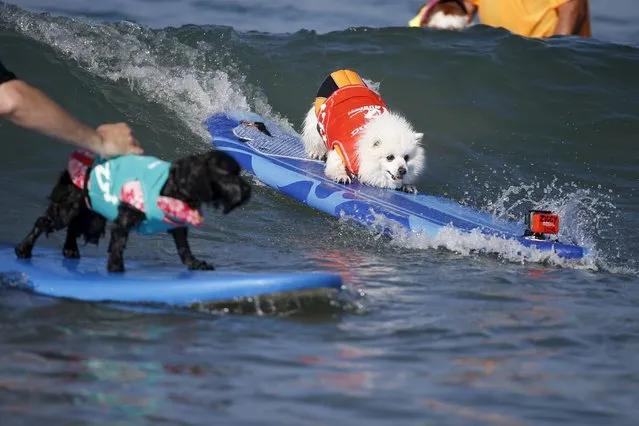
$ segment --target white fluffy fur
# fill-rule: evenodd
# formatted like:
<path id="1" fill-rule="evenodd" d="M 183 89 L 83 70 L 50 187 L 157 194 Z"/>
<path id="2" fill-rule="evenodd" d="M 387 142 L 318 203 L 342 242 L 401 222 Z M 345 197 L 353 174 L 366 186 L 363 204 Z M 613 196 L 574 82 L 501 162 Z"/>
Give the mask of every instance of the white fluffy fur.
<path id="1" fill-rule="evenodd" d="M 365 184 L 385 188 L 398 189 L 408 192 L 415 192 L 414 182 L 425 167 L 425 151 L 420 145 L 423 133 L 416 133 L 410 123 L 401 115 L 391 112 L 387 112 L 376 116 L 369 120 L 357 142 L 357 153 L 359 160 L 359 172 L 357 177 L 359 181 Z M 326 159 L 325 174 L 330 178 L 341 183 L 350 183 L 351 180 L 339 155 L 333 149 L 328 153 L 324 143 L 317 130 L 317 120 L 313 105 L 305 117 L 302 134 L 302 139 L 307 155 L 314 159 Z"/>
<path id="2" fill-rule="evenodd" d="M 469 25 L 467 16 L 463 15 L 456 15 L 446 14 L 440 11 L 434 13 L 428 22 L 427 26 L 431 28 L 447 30 L 461 30 L 465 28 Z"/>
<path id="3" fill-rule="evenodd" d="M 326 159 L 327 150 L 323 141 L 317 129 L 318 121 L 315 112 L 315 108 L 313 104 L 306 115 L 303 123 L 302 140 L 303 141 L 306 153 L 311 159 L 322 160 Z"/>

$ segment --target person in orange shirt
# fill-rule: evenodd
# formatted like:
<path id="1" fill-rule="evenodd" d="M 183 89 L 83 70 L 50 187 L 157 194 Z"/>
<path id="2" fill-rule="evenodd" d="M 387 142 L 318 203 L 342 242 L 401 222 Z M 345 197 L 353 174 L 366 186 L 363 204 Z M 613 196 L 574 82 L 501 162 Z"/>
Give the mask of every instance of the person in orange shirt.
<path id="1" fill-rule="evenodd" d="M 465 0 L 470 16 L 478 12 L 481 24 L 497 27 L 502 27 L 514 33 L 528 37 L 549 37 L 555 35 L 572 35 L 591 36 L 588 0 Z"/>
<path id="2" fill-rule="evenodd" d="M 469 24 L 478 12 L 480 23 L 495 27 L 502 27 L 521 36 L 541 38 L 556 35 L 570 35 L 591 36 L 588 0 L 463 0 L 463 7 L 458 7 L 459 11 L 454 12 L 467 14 Z M 438 3 L 453 3 L 445 0 L 430 0 L 427 5 Z M 421 12 L 426 8 L 422 7 Z M 415 21 L 418 17 L 410 21 Z"/>

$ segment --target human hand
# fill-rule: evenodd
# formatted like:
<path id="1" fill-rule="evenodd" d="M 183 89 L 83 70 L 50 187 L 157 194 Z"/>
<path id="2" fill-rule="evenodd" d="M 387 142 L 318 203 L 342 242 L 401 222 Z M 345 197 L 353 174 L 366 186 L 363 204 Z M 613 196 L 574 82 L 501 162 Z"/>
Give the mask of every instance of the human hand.
<path id="1" fill-rule="evenodd" d="M 128 154 L 143 154 L 143 150 L 138 143 L 132 134 L 131 128 L 125 123 L 110 123 L 99 126 L 96 130 L 101 139 L 101 143 L 96 152 L 101 156 L 105 158 Z"/>

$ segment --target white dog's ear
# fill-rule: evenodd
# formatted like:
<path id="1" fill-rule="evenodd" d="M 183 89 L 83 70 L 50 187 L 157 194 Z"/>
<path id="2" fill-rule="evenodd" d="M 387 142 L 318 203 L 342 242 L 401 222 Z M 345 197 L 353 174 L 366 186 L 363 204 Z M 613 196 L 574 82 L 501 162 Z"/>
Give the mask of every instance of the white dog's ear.
<path id="1" fill-rule="evenodd" d="M 424 135 L 423 133 L 414 133 L 414 138 L 416 143 L 421 143 L 422 139 Z"/>

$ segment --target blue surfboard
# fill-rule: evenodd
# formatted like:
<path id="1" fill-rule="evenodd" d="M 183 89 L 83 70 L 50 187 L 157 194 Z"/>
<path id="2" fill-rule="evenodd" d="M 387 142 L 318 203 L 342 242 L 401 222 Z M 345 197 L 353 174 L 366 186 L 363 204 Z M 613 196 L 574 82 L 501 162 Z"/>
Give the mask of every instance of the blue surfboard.
<path id="1" fill-rule="evenodd" d="M 60 249 L 36 247 L 32 258 L 27 260 L 17 259 L 12 246 L 0 245 L 0 287 L 12 287 L 48 296 L 95 302 L 157 303 L 166 305 L 187 306 L 198 303 L 215 303 L 241 298 L 316 290 L 339 291 L 343 285 L 342 278 L 336 274 L 319 272 L 263 273 L 252 273 L 209 271 L 188 271 L 182 267 L 149 269 L 132 260 L 127 261 L 127 272 L 111 274 L 106 271 L 106 258 L 85 256 L 80 259 L 63 259 Z"/>
<path id="2" fill-rule="evenodd" d="M 324 175 L 324 162 L 307 159 L 302 143 L 298 137 L 284 132 L 275 124 L 251 113 L 224 114 L 219 112 L 204 122 L 212 136 L 214 146 L 230 154 L 247 170 L 264 183 L 280 192 L 323 212 L 338 218 L 347 217 L 364 226 L 373 227 L 391 236 L 398 233 L 398 229 L 412 233 L 434 236 L 446 226 L 465 232 L 476 232 L 504 239 L 517 241 L 523 247 L 552 252 L 565 259 L 581 259 L 588 253 L 585 247 L 548 240 L 535 239 L 524 236 L 525 223 L 499 219 L 487 213 L 463 206 L 456 202 L 440 197 L 423 194 L 410 194 L 399 191 L 363 185 L 356 181 L 348 185 L 335 183 Z M 243 120 L 265 123 L 266 132 L 253 125 L 242 124 Z M 379 216 L 387 219 L 380 225 Z"/>

